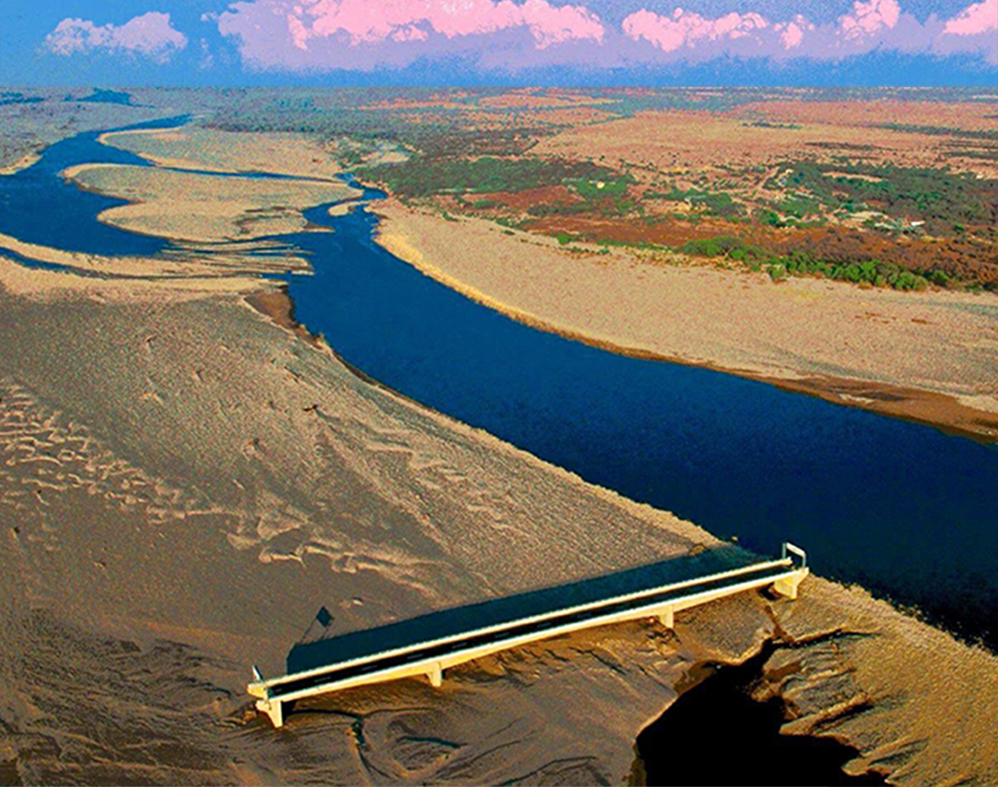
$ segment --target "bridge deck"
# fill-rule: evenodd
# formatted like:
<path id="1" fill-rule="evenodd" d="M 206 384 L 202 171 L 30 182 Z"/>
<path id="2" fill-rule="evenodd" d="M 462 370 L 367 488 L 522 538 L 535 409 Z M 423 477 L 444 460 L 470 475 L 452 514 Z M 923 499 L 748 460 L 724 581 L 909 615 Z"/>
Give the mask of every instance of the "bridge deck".
<path id="1" fill-rule="evenodd" d="M 269 715 L 275 726 L 282 726 L 286 702 L 361 685 L 416 675 L 428 675 L 433 686 L 439 686 L 445 668 L 534 641 L 587 628 L 641 618 L 658 617 L 665 626 L 672 627 L 674 612 L 726 596 L 769 585 L 793 599 L 798 585 L 808 573 L 804 552 L 791 545 L 785 545 L 782 559 L 749 564 L 719 572 L 578 603 L 529 615 L 530 603 L 520 615 L 491 625 L 470 627 L 441 636 L 432 635 L 442 633 L 439 621 L 455 621 L 454 610 L 350 634 L 315 644 L 323 648 L 304 648 L 306 657 L 296 659 L 301 667 L 324 656 L 329 660 L 307 669 L 291 670 L 296 651 L 289 656 L 289 674 L 268 680 L 259 679 L 248 685 L 249 694 L 258 697 L 257 708 Z M 798 567 L 787 554 L 788 550 L 803 559 Z M 437 626 L 422 623 L 438 619 Z M 475 605 L 466 609 L 475 610 L 487 605 Z M 422 637 L 412 634 L 422 629 Z"/>

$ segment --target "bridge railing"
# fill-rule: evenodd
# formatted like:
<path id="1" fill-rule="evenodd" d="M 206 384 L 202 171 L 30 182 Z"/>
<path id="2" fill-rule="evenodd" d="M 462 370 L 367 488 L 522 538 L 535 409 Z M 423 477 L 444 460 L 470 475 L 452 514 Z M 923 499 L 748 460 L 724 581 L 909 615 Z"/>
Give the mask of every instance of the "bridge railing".
<path id="1" fill-rule="evenodd" d="M 783 542 L 781 550 L 781 556 L 783 560 L 792 559 L 789 555 L 795 555 L 801 559 L 800 569 L 807 569 L 807 556 L 805 550 L 789 542 Z"/>

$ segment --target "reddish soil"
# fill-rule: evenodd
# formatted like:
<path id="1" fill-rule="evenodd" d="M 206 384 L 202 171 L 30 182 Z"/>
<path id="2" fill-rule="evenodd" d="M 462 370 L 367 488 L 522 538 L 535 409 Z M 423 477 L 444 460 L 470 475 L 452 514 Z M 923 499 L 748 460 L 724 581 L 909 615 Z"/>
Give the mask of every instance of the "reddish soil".
<path id="1" fill-rule="evenodd" d="M 673 247 L 681 245 L 691 239 L 711 238 L 720 235 L 738 235 L 745 238 L 744 228 L 740 226 L 737 230 L 734 226 L 721 220 L 705 219 L 696 224 L 671 219 L 667 219 L 655 224 L 646 224 L 640 220 L 617 218 L 600 218 L 583 215 L 551 216 L 536 220 L 529 225 L 531 231 L 549 235 L 565 232 L 590 241 L 609 241 L 633 244 L 649 243 Z"/>
<path id="2" fill-rule="evenodd" d="M 718 219 L 705 218 L 695 224 L 669 219 L 652 225 L 637 219 L 607 219 L 584 215 L 546 217 L 530 222 L 529 229 L 549 236 L 564 232 L 592 241 L 610 241 L 633 244 L 647 243 L 679 248 L 687 241 L 727 235 L 736 237 L 777 254 L 787 254 L 795 250 L 806 251 L 831 262 L 850 262 L 874 259 L 917 270 L 941 270 L 965 280 L 976 280 L 986 284 L 998 282 L 998 261 L 989 247 L 967 239 L 951 239 L 944 241 L 904 237 L 897 238 L 835 226 L 800 229 L 780 229 L 742 224 L 735 225 Z"/>
<path id="3" fill-rule="evenodd" d="M 582 200 L 566 187 L 561 185 L 554 185 L 529 189 L 518 192 L 499 192 L 470 195 L 465 200 L 471 202 L 486 200 L 497 203 L 509 209 L 524 212 L 530 207 L 536 205 L 560 205 L 577 203 Z"/>

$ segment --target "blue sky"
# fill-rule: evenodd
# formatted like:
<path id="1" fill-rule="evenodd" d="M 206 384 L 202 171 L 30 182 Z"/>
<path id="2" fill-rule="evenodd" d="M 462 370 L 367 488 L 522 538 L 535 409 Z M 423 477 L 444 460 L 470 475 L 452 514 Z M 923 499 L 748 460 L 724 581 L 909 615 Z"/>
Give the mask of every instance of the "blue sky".
<path id="1" fill-rule="evenodd" d="M 4 0 L 0 6 L 0 84 L 13 85 L 494 84 L 771 84 L 998 85 L 998 1 L 856 0 L 705 0 L 681 4 L 656 0 L 250 0 Z"/>

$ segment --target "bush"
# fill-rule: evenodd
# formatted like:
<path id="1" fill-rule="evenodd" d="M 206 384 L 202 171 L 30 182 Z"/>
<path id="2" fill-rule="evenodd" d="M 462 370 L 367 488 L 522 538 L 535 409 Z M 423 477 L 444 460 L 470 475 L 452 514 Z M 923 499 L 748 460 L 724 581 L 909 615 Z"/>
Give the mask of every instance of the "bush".
<path id="1" fill-rule="evenodd" d="M 729 194 L 722 192 L 715 192 L 699 189 L 682 190 L 674 187 L 669 192 L 646 192 L 646 198 L 655 198 L 673 201 L 687 201 L 696 206 L 705 208 L 708 214 L 728 218 L 739 216 L 745 213 L 745 206 L 732 199 Z"/>
<path id="2" fill-rule="evenodd" d="M 773 280 L 782 280 L 789 276 L 805 276 L 826 277 L 842 281 L 879 287 L 889 287 L 905 291 L 926 289 L 931 281 L 940 286 L 949 286 L 957 280 L 940 270 L 927 274 L 907 269 L 875 259 L 855 262 L 832 263 L 813 256 L 806 251 L 796 250 L 787 255 L 775 255 L 735 237 L 729 236 L 719 236 L 712 238 L 689 240 L 678 250 L 688 255 L 706 257 L 723 257 L 746 265 L 750 270 L 757 271 L 764 268 Z"/>
<path id="3" fill-rule="evenodd" d="M 403 197 L 420 197 L 446 193 L 518 191 L 545 186 L 558 185 L 572 179 L 613 180 L 613 170 L 590 162 L 559 159 L 524 158 L 500 158 L 485 156 L 473 159 L 461 158 L 434 158 L 417 154 L 400 163 L 365 167 L 357 170 L 357 175 L 363 179 L 384 183 L 393 193 Z"/>
<path id="4" fill-rule="evenodd" d="M 933 284 L 943 287 L 948 286 L 950 279 L 949 275 L 945 271 L 939 270 L 935 270 L 930 274 L 930 279 Z"/>

